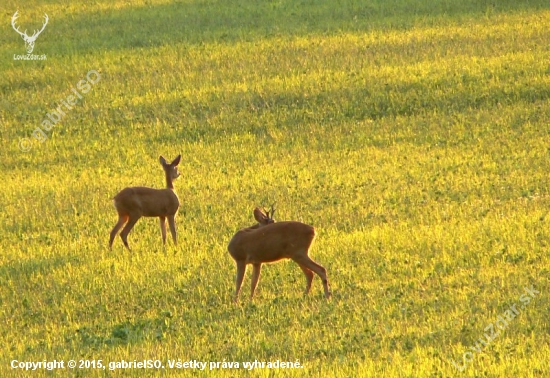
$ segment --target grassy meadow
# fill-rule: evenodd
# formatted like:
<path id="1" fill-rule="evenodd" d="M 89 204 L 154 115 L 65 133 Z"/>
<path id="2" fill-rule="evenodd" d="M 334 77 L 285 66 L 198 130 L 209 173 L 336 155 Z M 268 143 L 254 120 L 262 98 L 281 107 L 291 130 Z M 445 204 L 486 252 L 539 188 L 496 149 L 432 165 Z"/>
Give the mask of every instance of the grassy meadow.
<path id="1" fill-rule="evenodd" d="M 417 377 L 545 377 L 550 375 L 550 184 L 550 3 L 546 0 L 335 0 L 266 1 L 169 0 L 68 2 L 4 0 L 0 30 L 0 176 L 0 375 L 4 377 L 86 376 Z M 249 301 L 250 266 L 238 306 L 232 302 L 236 267 L 226 248 L 236 230 L 254 224 L 252 208 L 276 202 L 278 220 L 298 220 L 315 226 L 318 236 L 309 255 L 326 268 L 334 297 L 326 301 L 317 275 L 310 295 L 304 298 L 305 277 L 293 261 L 265 265 L 254 301 Z M 179 241 L 163 247 L 157 219 L 141 218 L 129 236 L 130 253 L 117 236 L 112 252 L 108 247 L 109 233 L 118 219 L 111 198 L 125 186 L 165 187 L 159 154 L 170 160 L 182 154 L 175 188 L 181 203 L 176 221 Z M 33 54 L 48 56 L 45 60 L 14 60 L 25 53 L 24 41 L 9 24 L 18 9 L 20 30 L 40 29 L 45 12 L 50 22 L 37 39 Z M 123 361 L 160 360 L 165 368 L 110 370 L 109 364 Z M 11 368 L 14 362 L 64 360 L 64 370 Z M 244 369 L 243 362 L 300 362 L 301 369 Z M 200 369 L 168 368 L 171 360 L 221 362 L 220 367 Z M 104 368 L 67 369 L 67 361 L 102 361 Z M 100 75 L 85 93 L 77 88 L 93 69 Z M 65 114 L 46 131 L 44 122 L 58 108 Z M 72 107 L 62 105 L 76 90 L 81 96 Z M 227 368 L 228 362 L 239 362 L 239 369 Z"/>

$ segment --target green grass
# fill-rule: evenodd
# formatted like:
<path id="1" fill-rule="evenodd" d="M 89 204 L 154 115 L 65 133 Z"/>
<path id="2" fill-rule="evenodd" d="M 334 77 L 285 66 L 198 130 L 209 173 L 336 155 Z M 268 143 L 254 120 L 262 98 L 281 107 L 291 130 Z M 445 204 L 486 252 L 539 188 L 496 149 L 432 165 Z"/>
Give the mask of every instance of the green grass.
<path id="1" fill-rule="evenodd" d="M 11 361 L 76 360 L 129 361 L 158 358 L 168 368 L 168 360 L 239 361 L 241 370 L 205 368 L 204 376 L 450 377 L 544 377 L 550 374 L 549 278 L 550 134 L 550 6 L 547 1 L 409 0 L 377 1 L 99 1 L 80 5 L 58 1 L 32 1 L 23 6 L 7 0 L 0 36 L 0 121 L 3 144 L 0 154 L 0 323 L 0 376 L 51 376 L 45 369 L 31 373 L 10 368 Z M 327 268 L 334 298 L 326 302 L 318 276 L 308 297 L 301 295 L 306 281 L 298 266 L 291 261 L 265 266 L 254 302 L 249 301 L 250 274 L 246 276 L 240 305 L 231 303 L 236 267 L 226 248 L 235 230 L 253 224 L 252 208 L 277 203 L 279 220 L 299 220 L 315 226 L 318 236 L 310 255 Z M 128 238 L 133 251 L 125 251 L 118 236 L 112 252 L 108 250 L 108 236 L 117 219 L 111 198 L 125 186 L 164 187 L 159 155 L 171 159 L 182 153 L 181 177 L 174 183 L 181 203 L 177 219 L 179 244 L 163 248 L 157 219 L 141 219 Z M 49 133 L 42 144 L 31 135 L 90 70 L 101 72 L 101 79 Z M 532 286 L 540 292 L 481 353 L 475 352 L 462 373 L 454 367 L 494 322 Z M 51 22 L 37 39 L 34 54 L 47 54 L 45 61 L 13 61 L 13 55 L 25 53 L 23 40 L 12 30 L 8 20 L 19 8 L 21 30 L 38 28 L 46 12 Z M 252 361 L 300 361 L 304 369 L 289 370 L 258 369 L 247 375 L 241 362 Z M 117 376 L 194 375 L 190 370 L 122 370 Z M 108 368 L 75 370 L 77 376 L 110 376 Z M 19 150 L 22 137 L 31 140 L 30 152 Z"/>

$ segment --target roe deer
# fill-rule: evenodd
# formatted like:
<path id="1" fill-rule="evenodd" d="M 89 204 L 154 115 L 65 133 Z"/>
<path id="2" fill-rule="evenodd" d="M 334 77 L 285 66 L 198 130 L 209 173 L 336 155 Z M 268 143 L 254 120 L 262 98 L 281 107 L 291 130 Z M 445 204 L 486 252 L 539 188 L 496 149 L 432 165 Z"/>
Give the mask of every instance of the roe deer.
<path id="1" fill-rule="evenodd" d="M 306 277 L 306 287 L 305 294 L 309 293 L 315 272 L 320 277 L 323 283 L 326 299 L 330 298 L 331 294 L 329 287 L 326 269 L 312 260 L 307 254 L 316 235 L 313 227 L 300 222 L 293 221 L 275 222 L 273 216 L 275 211 L 271 205 L 271 212 L 255 208 L 253 212 L 258 224 L 238 231 L 231 240 L 228 246 L 228 251 L 236 262 L 237 268 L 235 300 L 237 303 L 247 264 L 252 264 L 253 268 L 250 299 L 252 299 L 260 277 L 262 263 L 274 262 L 289 257 L 299 265 Z"/>
<path id="2" fill-rule="evenodd" d="M 110 234 L 109 248 L 112 249 L 112 245 L 115 237 L 119 230 L 126 223 L 120 235 L 125 246 L 130 250 L 127 240 L 128 235 L 138 220 L 142 217 L 159 217 L 163 243 L 166 244 L 166 219 L 167 217 L 174 244 L 177 243 L 175 223 L 175 216 L 180 204 L 177 196 L 174 190 L 173 182 L 180 174 L 177 169 L 177 165 L 180 163 L 181 155 L 178 155 L 169 165 L 164 157 L 160 156 L 159 160 L 165 172 L 166 183 L 167 189 L 156 189 L 145 187 L 128 187 L 120 191 L 114 198 L 114 205 L 118 213 L 119 218 L 117 223 L 112 230 Z"/>

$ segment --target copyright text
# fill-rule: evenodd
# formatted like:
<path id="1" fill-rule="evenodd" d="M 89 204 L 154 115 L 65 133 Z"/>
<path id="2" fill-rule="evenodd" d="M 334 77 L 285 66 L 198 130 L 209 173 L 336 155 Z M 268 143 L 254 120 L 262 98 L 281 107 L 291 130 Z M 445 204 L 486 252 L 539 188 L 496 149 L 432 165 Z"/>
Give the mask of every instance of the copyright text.
<path id="1" fill-rule="evenodd" d="M 138 360 L 134 360 L 130 361 L 124 360 L 105 362 L 100 359 L 98 360 L 70 360 L 66 362 L 64 360 L 42 361 L 24 361 L 12 360 L 10 365 L 12 369 L 18 369 L 30 371 L 40 370 L 71 369 L 99 369 L 112 371 L 122 369 L 189 369 L 198 370 L 241 369 L 249 370 L 260 369 L 289 369 L 304 368 L 299 360 L 291 361 L 283 361 L 279 360 L 271 361 L 227 361 L 224 359 L 221 361 L 206 361 L 173 359 L 169 359 L 164 362 L 158 359 Z"/>

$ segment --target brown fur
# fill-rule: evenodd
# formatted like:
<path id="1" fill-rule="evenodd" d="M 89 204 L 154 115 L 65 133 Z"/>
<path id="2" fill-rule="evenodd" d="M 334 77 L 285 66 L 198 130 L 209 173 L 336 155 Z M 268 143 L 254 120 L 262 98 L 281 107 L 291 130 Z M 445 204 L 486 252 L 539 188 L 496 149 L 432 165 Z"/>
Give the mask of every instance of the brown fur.
<path id="1" fill-rule="evenodd" d="M 168 164 L 165 159 L 161 156 L 159 160 L 165 172 L 167 189 L 156 189 L 145 187 L 129 187 L 122 190 L 114 197 L 114 205 L 119 216 L 118 222 L 111 231 L 109 245 L 111 249 L 115 237 L 119 230 L 124 226 L 120 235 L 125 246 L 130 250 L 127 240 L 127 236 L 132 229 L 139 218 L 144 217 L 159 217 L 163 244 L 166 244 L 166 219 L 167 217 L 174 244 L 176 244 L 177 240 L 175 224 L 175 217 L 180 204 L 177 196 L 174 190 L 172 181 L 180 175 L 176 168 L 182 156 L 178 156 L 172 163 Z"/>
<path id="2" fill-rule="evenodd" d="M 300 222 L 292 221 L 279 222 L 275 223 L 273 219 L 269 217 L 269 211 L 265 215 L 259 208 L 255 208 L 254 215 L 259 224 L 238 231 L 231 240 L 228 246 L 228 251 L 237 264 L 237 271 L 235 301 L 238 299 L 247 264 L 253 264 L 253 271 L 251 293 L 252 298 L 259 280 L 262 263 L 274 262 L 287 258 L 292 259 L 300 266 L 306 277 L 306 294 L 310 291 L 314 272 L 322 279 L 326 297 L 330 298 L 331 294 L 329 288 L 326 269 L 312 260 L 308 254 L 316 234 L 313 227 Z"/>

